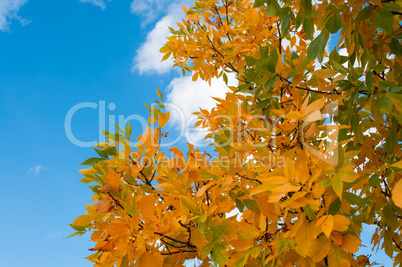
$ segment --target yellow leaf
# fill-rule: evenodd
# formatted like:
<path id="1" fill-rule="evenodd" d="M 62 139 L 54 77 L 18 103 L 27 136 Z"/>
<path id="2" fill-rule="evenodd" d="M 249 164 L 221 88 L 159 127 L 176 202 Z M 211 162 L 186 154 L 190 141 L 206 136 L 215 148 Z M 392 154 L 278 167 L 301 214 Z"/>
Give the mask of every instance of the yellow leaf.
<path id="1" fill-rule="evenodd" d="M 274 219 L 278 218 L 278 216 L 276 208 L 274 204 L 269 202 L 268 201 L 268 196 L 265 194 L 261 194 L 259 197 L 257 202 L 261 212 L 267 217 L 270 218 Z"/>
<path id="2" fill-rule="evenodd" d="M 317 239 L 313 241 L 308 251 L 308 256 L 312 257 L 312 258 L 315 262 L 319 262 L 320 261 L 325 257 L 327 256 L 330 250 L 331 244 L 330 240 L 326 237 L 324 236 L 322 236 Z"/>
<path id="3" fill-rule="evenodd" d="M 301 116 L 300 112 L 296 111 L 292 111 L 286 114 L 286 116 L 287 119 L 293 119 L 297 120 L 301 118 Z"/>
<path id="4" fill-rule="evenodd" d="M 333 228 L 335 231 L 339 231 L 342 232 L 347 230 L 350 223 L 350 220 L 346 217 L 342 215 L 334 215 L 334 224 Z"/>
<path id="5" fill-rule="evenodd" d="M 168 112 L 164 113 L 159 117 L 158 123 L 161 129 L 163 127 L 170 118 L 170 113 Z"/>
<path id="6" fill-rule="evenodd" d="M 342 179 L 342 181 L 350 183 L 354 182 L 358 177 L 359 179 L 359 175 L 354 171 L 353 167 L 350 163 L 343 165 L 341 172 L 340 172 Z"/>
<path id="7" fill-rule="evenodd" d="M 166 53 L 171 52 L 169 47 L 165 46 L 161 47 L 163 48 L 160 48 L 159 52 L 162 53 Z"/>
<path id="8" fill-rule="evenodd" d="M 335 245 L 333 245 L 330 250 L 328 257 L 328 267 L 350 267 L 350 263 L 349 256 L 346 252 L 337 246 Z"/>
<path id="9" fill-rule="evenodd" d="M 319 69 L 321 70 L 317 70 L 313 72 L 314 77 L 315 76 L 323 79 L 332 77 L 338 73 L 338 71 L 330 69 Z"/>
<path id="10" fill-rule="evenodd" d="M 316 110 L 306 116 L 303 121 L 310 122 L 321 120 L 323 119 L 321 112 L 318 110 Z"/>
<path id="11" fill-rule="evenodd" d="M 391 165 L 391 167 L 395 167 L 401 169 L 402 169 L 402 160 L 400 161 L 395 163 Z"/>
<path id="12" fill-rule="evenodd" d="M 198 190 L 196 194 L 197 197 L 201 197 L 210 186 L 211 188 L 211 185 L 209 184 L 207 184 L 205 185 Z"/>
<path id="13" fill-rule="evenodd" d="M 114 222 L 110 224 L 108 229 L 110 235 L 125 236 L 129 235 L 131 231 L 130 230 L 126 223 L 120 222 Z"/>
<path id="14" fill-rule="evenodd" d="M 309 99 L 310 98 L 306 98 L 305 103 L 304 102 L 301 109 L 301 113 L 303 117 L 304 117 L 310 113 L 314 111 L 319 110 L 324 106 L 326 99 L 327 98 L 322 98 L 317 100 L 310 104 L 311 105 L 306 106 Z"/>
<path id="15" fill-rule="evenodd" d="M 138 201 L 137 208 L 138 212 L 145 215 L 145 216 L 150 215 L 152 215 L 155 209 L 155 201 L 153 197 L 153 195 L 145 195 Z"/>
<path id="16" fill-rule="evenodd" d="M 334 225 L 334 217 L 332 215 L 328 215 L 325 220 L 322 224 L 322 230 L 327 237 L 329 238 L 330 235 L 333 229 Z"/>
<path id="17" fill-rule="evenodd" d="M 359 249 L 360 244 L 361 246 L 361 241 L 359 237 L 356 236 L 349 233 L 346 233 L 343 237 L 343 242 L 341 246 L 341 248 L 351 253 L 356 253 Z"/>
<path id="18" fill-rule="evenodd" d="M 90 224 L 91 224 L 92 220 L 90 215 L 82 215 L 75 219 L 75 221 L 71 224 L 75 225 L 80 226 L 86 226 Z"/>
<path id="19" fill-rule="evenodd" d="M 159 261 L 158 263 L 157 259 L 151 252 L 147 251 L 141 255 L 141 256 L 138 261 L 138 266 L 141 267 L 156 267 L 160 266 Z"/>
<path id="20" fill-rule="evenodd" d="M 402 179 L 398 181 L 395 186 L 392 190 L 392 199 L 395 205 L 399 207 L 400 208 L 402 208 Z"/>
<path id="21" fill-rule="evenodd" d="M 228 241 L 229 245 L 230 245 L 236 249 L 239 250 L 247 250 L 253 247 L 254 245 L 253 240 L 247 239 L 236 239 L 234 240 Z"/>
<path id="22" fill-rule="evenodd" d="M 299 228 L 295 237 L 296 244 L 296 252 L 303 256 L 307 255 L 307 254 L 312 243 L 312 239 L 309 222 L 303 221 L 302 225 Z"/>

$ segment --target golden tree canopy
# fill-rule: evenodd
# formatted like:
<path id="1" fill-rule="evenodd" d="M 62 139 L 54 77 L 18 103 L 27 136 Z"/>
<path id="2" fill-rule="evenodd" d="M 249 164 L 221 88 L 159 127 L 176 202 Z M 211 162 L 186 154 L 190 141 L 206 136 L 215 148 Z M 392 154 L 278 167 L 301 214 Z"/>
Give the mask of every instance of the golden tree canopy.
<path id="1" fill-rule="evenodd" d="M 85 215 L 78 217 L 71 225 L 79 236 L 91 230 L 91 240 L 96 243 L 88 259 L 96 266 L 181 266 L 187 260 L 195 259 L 198 266 L 326 266 L 334 267 L 369 266 L 370 262 L 365 255 L 358 255 L 363 224 L 374 225 L 376 230 L 372 237 L 373 248 L 382 247 L 397 267 L 402 261 L 401 229 L 402 225 L 402 87 L 401 2 L 388 0 L 360 1 L 315 1 L 305 0 L 285 1 L 263 0 L 196 0 L 194 5 L 185 9 L 186 19 L 178 23 L 160 52 L 165 54 L 164 59 L 173 58 L 175 65 L 190 73 L 194 81 L 200 79 L 210 82 L 213 77 L 228 81 L 227 73 L 235 73 L 239 83 L 209 111 L 200 109 L 196 126 L 208 129 L 214 151 L 213 157 L 189 144 L 186 154 L 174 147 L 170 147 L 171 157 L 160 146 L 167 134 L 163 128 L 170 116 L 164 108 L 163 95 L 157 105 L 150 108 L 149 125 L 132 148 L 130 144 L 131 125 L 114 133 L 105 132 L 108 142 L 98 144 L 95 149 L 99 156 L 84 162 L 89 168 L 80 171 L 85 177 L 80 181 L 91 184 L 94 195 Z M 327 44 L 330 36 L 340 36 L 336 48 L 327 52 Z M 229 217 L 236 209 L 240 215 Z"/>

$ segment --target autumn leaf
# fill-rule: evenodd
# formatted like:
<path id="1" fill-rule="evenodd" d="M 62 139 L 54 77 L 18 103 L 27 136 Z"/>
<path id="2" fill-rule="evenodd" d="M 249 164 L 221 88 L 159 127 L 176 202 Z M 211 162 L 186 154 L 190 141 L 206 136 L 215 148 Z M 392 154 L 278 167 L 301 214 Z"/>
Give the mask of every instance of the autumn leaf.
<path id="1" fill-rule="evenodd" d="M 399 180 L 394 187 L 392 191 L 392 199 L 396 206 L 402 208 L 402 180 Z"/>

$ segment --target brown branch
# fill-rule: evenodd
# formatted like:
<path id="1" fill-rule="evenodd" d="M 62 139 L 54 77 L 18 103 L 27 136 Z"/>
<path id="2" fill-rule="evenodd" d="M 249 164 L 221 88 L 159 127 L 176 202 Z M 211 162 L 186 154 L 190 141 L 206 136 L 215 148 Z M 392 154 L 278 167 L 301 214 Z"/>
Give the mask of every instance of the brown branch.
<path id="1" fill-rule="evenodd" d="M 164 255 L 171 255 L 185 252 L 192 253 L 194 253 L 198 251 L 196 250 L 178 250 L 180 251 L 168 252 L 163 252 L 159 254 Z"/>
<path id="2" fill-rule="evenodd" d="M 180 243 L 186 245 L 187 245 L 187 242 L 181 241 L 177 239 L 167 236 L 166 235 L 159 232 L 154 232 L 154 234 L 161 236 L 163 237 L 161 238 L 166 238 L 174 242 Z"/>
<path id="3" fill-rule="evenodd" d="M 112 199 L 116 205 L 120 207 L 131 219 L 132 217 L 132 215 L 131 215 L 125 211 L 125 210 L 121 203 L 109 192 L 108 193 L 108 194 Z"/>
<path id="4" fill-rule="evenodd" d="M 257 183 L 262 184 L 262 182 L 257 179 L 253 178 L 250 178 L 242 175 L 236 172 L 237 175 L 244 179 L 259 182 Z"/>
<path id="5" fill-rule="evenodd" d="M 303 87 L 297 86 L 295 88 L 312 92 L 323 94 L 334 94 L 341 95 L 342 93 L 335 90 L 332 92 L 328 92 L 316 90 L 307 87 Z M 276 74 L 281 80 L 285 82 L 289 85 L 293 86 L 292 82 L 283 77 L 278 74 Z"/>

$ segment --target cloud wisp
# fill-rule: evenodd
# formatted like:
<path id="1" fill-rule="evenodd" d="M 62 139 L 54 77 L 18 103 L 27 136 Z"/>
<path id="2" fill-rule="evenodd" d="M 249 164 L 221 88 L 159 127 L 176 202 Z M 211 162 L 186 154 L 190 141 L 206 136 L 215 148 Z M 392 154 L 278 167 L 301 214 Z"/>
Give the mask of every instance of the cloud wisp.
<path id="1" fill-rule="evenodd" d="M 40 163 L 39 165 L 33 166 L 35 167 L 31 167 L 28 169 L 28 173 L 37 176 L 35 175 L 39 175 L 41 172 L 41 171 L 45 169 Z"/>
<path id="2" fill-rule="evenodd" d="M 1 0 L 0 3 L 0 31 L 8 31 L 9 29 L 9 25 L 11 20 L 15 19 L 19 21 L 24 26 L 30 23 L 30 21 L 26 19 L 25 19 L 18 15 L 18 11 L 19 11 L 21 6 L 22 6 L 29 1 L 27 0 Z"/>
<path id="3" fill-rule="evenodd" d="M 168 27 L 176 28 L 176 22 L 185 17 L 183 9 L 181 5 L 178 1 L 174 1 L 169 5 L 163 2 L 167 1 L 162 1 L 157 4 L 150 0 L 134 0 L 132 3 L 132 12 L 134 3 L 137 11 L 141 10 L 141 16 L 145 18 L 144 22 L 153 21 L 154 17 L 157 17 L 161 15 L 158 8 L 162 7 L 167 14 L 158 21 L 152 30 L 148 33 L 145 41 L 137 51 L 137 53 L 133 60 L 133 71 L 139 71 L 140 74 L 148 73 L 164 74 L 170 72 L 174 63 L 172 60 L 168 60 L 161 62 L 163 55 L 159 51 L 167 40 L 165 39 L 171 35 Z M 183 1 L 183 6 L 190 1 L 188 0 Z M 155 9 L 152 8 L 153 4 L 159 7 Z M 148 18 L 145 16 L 151 16 Z"/>
<path id="4" fill-rule="evenodd" d="M 153 30 L 149 32 L 144 43 L 140 47 L 137 51 L 137 55 L 133 58 L 133 66 L 132 70 L 137 71 L 141 74 L 147 73 L 150 74 L 154 73 L 159 74 L 163 74 L 169 72 L 172 68 L 173 63 L 170 59 L 162 62 L 163 54 L 159 52 L 160 49 L 166 41 L 166 39 L 170 34 L 168 26 L 175 24 L 175 19 L 173 15 L 167 15 L 160 20 L 155 26 Z"/>
<path id="5" fill-rule="evenodd" d="M 194 128 L 193 125 L 198 119 L 193 113 L 200 110 L 200 108 L 210 110 L 216 105 L 216 101 L 211 97 L 224 98 L 229 89 L 223 80 L 224 79 L 213 78 L 211 82 L 211 86 L 206 82 L 200 79 L 193 83 L 191 76 L 173 78 L 167 88 L 167 103 L 172 104 L 173 109 L 168 108 L 171 114 L 171 120 L 169 125 L 176 128 L 180 128 L 184 132 L 187 142 L 200 146 L 206 145 L 204 140 L 203 140 L 208 133 L 208 131 L 198 128 Z M 228 77 L 228 86 L 234 86 L 239 85 L 234 73 L 231 73 L 227 75 Z"/>
<path id="6" fill-rule="evenodd" d="M 96 6 L 99 6 L 103 11 L 106 7 L 106 1 L 104 0 L 80 0 L 81 3 L 90 3 Z M 110 2 L 110 0 L 107 1 Z"/>

